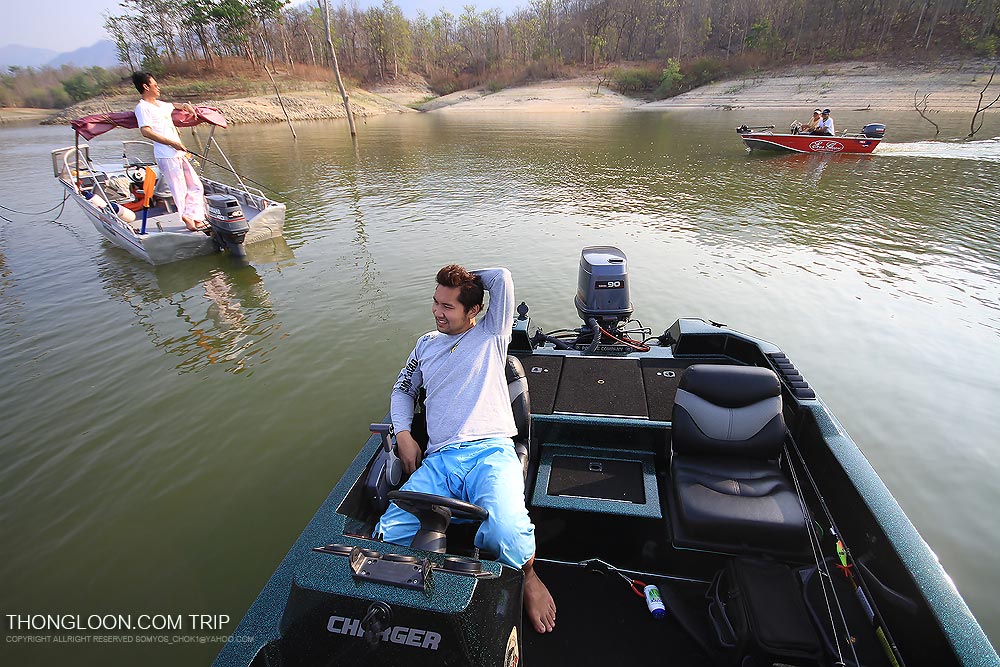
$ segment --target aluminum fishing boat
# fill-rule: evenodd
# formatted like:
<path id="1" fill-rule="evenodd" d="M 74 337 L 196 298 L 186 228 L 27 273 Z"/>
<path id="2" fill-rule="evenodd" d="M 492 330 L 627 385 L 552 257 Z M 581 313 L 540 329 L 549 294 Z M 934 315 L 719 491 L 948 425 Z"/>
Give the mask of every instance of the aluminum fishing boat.
<path id="1" fill-rule="evenodd" d="M 151 141 L 123 140 L 122 162 L 99 163 L 92 159 L 89 144 L 79 142 L 82 136 L 87 141 L 116 128 L 135 129 L 138 125 L 133 111 L 96 114 L 71 121 L 76 137 L 75 145 L 51 151 L 53 175 L 102 235 L 116 245 L 151 264 L 158 265 L 225 250 L 238 257 L 246 256 L 244 245 L 282 236 L 286 206 L 269 198 L 259 189 L 247 186 L 236 172 L 214 138 L 215 128 L 227 126 L 226 118 L 212 107 L 195 107 L 196 115 L 176 108 L 173 113 L 174 124 L 182 128 L 207 123 L 211 129 L 201 156 L 205 159 L 213 146 L 238 183 L 234 185 L 200 177 L 205 190 L 208 231 L 189 231 L 182 221 L 153 158 Z"/>
<path id="2" fill-rule="evenodd" d="M 588 665 L 609 664 L 741 667 L 783 665 L 998 666 L 1000 660 L 947 574 L 858 447 L 788 357 L 777 346 L 715 322 L 680 318 L 656 336 L 632 319 L 626 256 L 613 247 L 589 247 L 582 251 L 576 305 L 582 323 L 574 329 L 533 332 L 525 303 L 518 307 L 508 351 L 508 385 L 518 431 L 514 444 L 524 465 L 524 496 L 537 533 L 536 570 L 558 606 L 555 631 L 539 635 L 522 618 L 523 572 L 474 547 L 475 524 L 451 522 L 451 516 L 482 516 L 483 510 L 460 500 L 400 492 L 402 477 L 389 424 L 372 424 L 370 437 L 269 580 L 233 634 L 253 641 L 228 644 L 214 661 L 215 667 L 302 665 Z M 422 520 L 414 545 L 385 544 L 370 536 L 388 502 L 397 502 Z M 412 431 L 420 439 L 420 409 Z"/>
<path id="3" fill-rule="evenodd" d="M 817 153 L 833 154 L 838 153 L 858 153 L 865 154 L 872 153 L 885 136 L 885 126 L 878 123 L 866 124 L 859 133 L 834 136 L 826 136 L 803 133 L 774 133 L 774 125 L 751 127 L 743 124 L 735 129 L 749 152 L 755 150 L 776 152 Z"/>

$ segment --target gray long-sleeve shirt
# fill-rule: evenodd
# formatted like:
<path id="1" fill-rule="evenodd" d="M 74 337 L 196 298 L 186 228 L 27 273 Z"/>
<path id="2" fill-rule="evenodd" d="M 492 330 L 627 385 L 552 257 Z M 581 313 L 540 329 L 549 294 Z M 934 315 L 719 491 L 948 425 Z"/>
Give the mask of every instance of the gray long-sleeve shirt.
<path id="1" fill-rule="evenodd" d="M 517 432 L 511 409 L 505 374 L 507 348 L 511 338 L 514 313 L 513 283 L 510 272 L 505 267 L 472 271 L 482 279 L 484 287 L 490 294 L 486 314 L 478 324 L 463 334 L 449 335 L 434 331 L 428 332 L 419 338 L 395 384 L 391 396 L 391 419 L 396 432 L 410 430 L 417 396 L 421 385 L 426 389 L 425 404 L 429 442 L 425 453 L 429 454 L 446 445 L 495 437 L 513 437 Z"/>

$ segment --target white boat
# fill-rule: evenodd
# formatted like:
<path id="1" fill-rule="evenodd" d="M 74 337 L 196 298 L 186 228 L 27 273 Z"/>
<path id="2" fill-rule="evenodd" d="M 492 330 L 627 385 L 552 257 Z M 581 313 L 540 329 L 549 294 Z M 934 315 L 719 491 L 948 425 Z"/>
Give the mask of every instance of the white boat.
<path id="1" fill-rule="evenodd" d="M 245 256 L 244 245 L 282 236 L 286 206 L 270 199 L 259 189 L 247 186 L 235 171 L 214 139 L 215 127 L 226 127 L 226 120 L 217 109 L 197 106 L 195 115 L 175 109 L 174 124 L 183 127 L 206 123 L 212 127 L 201 157 L 204 158 L 214 145 L 239 184 L 232 185 L 201 177 L 205 192 L 210 230 L 190 231 L 182 221 L 166 183 L 162 181 L 152 153 L 152 142 L 124 140 L 121 163 L 98 163 L 91 159 L 89 144 L 79 142 L 81 137 L 89 140 L 114 128 L 137 128 L 134 112 L 97 113 L 71 122 L 76 134 L 74 145 L 52 151 L 51 156 L 54 176 L 101 234 L 116 245 L 151 264 L 158 265 L 225 250 L 236 256 Z"/>

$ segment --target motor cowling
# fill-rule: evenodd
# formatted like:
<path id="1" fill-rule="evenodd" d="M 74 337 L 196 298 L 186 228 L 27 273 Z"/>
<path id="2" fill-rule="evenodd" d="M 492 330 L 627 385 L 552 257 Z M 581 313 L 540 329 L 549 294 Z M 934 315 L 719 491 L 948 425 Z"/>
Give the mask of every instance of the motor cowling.
<path id="1" fill-rule="evenodd" d="M 886 125 L 879 123 L 871 123 L 866 125 L 862 129 L 862 133 L 868 138 L 877 139 L 881 139 L 885 137 Z"/>
<path id="2" fill-rule="evenodd" d="M 612 246 L 593 246 L 582 249 L 579 269 L 578 288 L 575 303 L 579 315 L 585 323 L 591 318 L 595 318 L 599 323 L 613 326 L 631 318 L 633 310 L 629 297 L 627 259 L 622 251 Z"/>
<path id="3" fill-rule="evenodd" d="M 233 256 L 244 257 L 246 253 L 243 245 L 247 234 L 250 228 L 238 200 L 228 195 L 213 194 L 206 197 L 207 209 L 207 221 L 212 228 L 213 238 L 217 247 L 221 250 L 229 250 Z"/>

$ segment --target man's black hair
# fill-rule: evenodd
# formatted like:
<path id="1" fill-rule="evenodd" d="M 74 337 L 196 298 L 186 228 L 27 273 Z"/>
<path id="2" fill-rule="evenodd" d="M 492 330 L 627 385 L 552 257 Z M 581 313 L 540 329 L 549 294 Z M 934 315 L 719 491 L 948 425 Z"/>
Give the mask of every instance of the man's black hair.
<path id="1" fill-rule="evenodd" d="M 137 71 L 132 73 L 132 81 L 139 93 L 144 93 L 144 86 L 149 84 L 150 80 L 152 79 L 152 75 L 147 72 Z"/>

